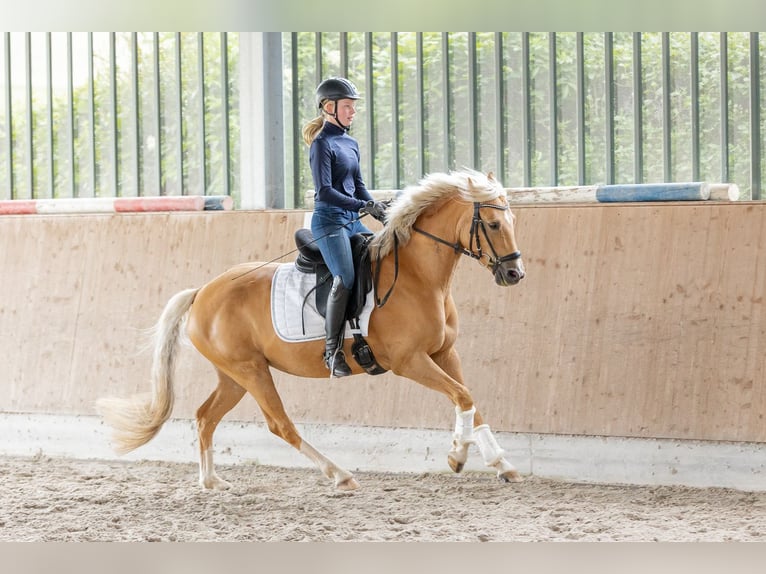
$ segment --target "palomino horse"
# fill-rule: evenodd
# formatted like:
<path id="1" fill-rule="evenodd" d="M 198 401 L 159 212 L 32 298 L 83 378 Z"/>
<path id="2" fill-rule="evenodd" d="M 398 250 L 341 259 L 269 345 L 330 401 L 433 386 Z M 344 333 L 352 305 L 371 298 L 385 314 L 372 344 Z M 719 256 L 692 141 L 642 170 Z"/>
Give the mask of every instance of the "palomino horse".
<path id="1" fill-rule="evenodd" d="M 471 256 L 492 272 L 498 286 L 514 285 L 524 277 L 524 269 L 514 232 L 514 220 L 501 185 L 493 178 L 470 170 L 428 175 L 416 186 L 409 187 L 391 204 L 383 230 L 375 234 L 370 246 L 372 263 L 379 285 L 394 287 L 389 300 L 372 311 L 367 340 L 380 366 L 446 395 L 455 404 L 456 422 L 448 463 L 454 472 L 461 472 L 467 459 L 469 445 L 476 443 L 486 465 L 497 470 L 498 477 L 506 482 L 521 480 L 477 410 L 463 378 L 459 356 L 454 346 L 458 330 L 458 314 L 449 288 L 461 254 Z M 285 411 L 270 372 L 270 367 L 301 377 L 328 377 L 323 360 L 324 340 L 286 343 L 275 333 L 271 317 L 271 284 L 277 265 L 254 262 L 238 265 L 199 288 L 183 290 L 170 298 L 156 326 L 151 393 L 126 399 L 112 398 L 98 400 L 99 410 L 114 429 L 115 450 L 126 453 L 152 440 L 171 414 L 174 399 L 173 376 L 179 338 L 183 327 L 195 348 L 214 365 L 218 378 L 217 387 L 197 411 L 200 464 L 199 482 L 204 488 L 227 489 L 230 485 L 216 474 L 213 464 L 213 433 L 220 420 L 249 392 L 258 403 L 270 430 L 314 462 L 340 491 L 359 488 L 356 479 L 303 439 Z M 350 361 L 354 375 L 364 372 L 354 361 Z M 349 356 L 351 339 L 345 340 L 345 353 Z"/>

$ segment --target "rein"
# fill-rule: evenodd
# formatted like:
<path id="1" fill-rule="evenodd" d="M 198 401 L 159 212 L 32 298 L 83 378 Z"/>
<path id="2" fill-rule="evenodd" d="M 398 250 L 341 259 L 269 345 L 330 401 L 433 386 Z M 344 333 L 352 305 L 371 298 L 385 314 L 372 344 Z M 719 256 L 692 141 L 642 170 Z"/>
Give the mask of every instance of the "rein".
<path id="1" fill-rule="evenodd" d="M 480 208 L 491 208 L 503 211 L 509 210 L 509 206 L 474 202 L 474 212 L 470 232 L 470 242 L 468 250 L 457 241 L 452 243 L 417 227 L 413 225 L 412 229 L 417 232 L 437 242 L 452 248 L 456 254 L 467 256 L 477 260 L 481 260 L 486 255 L 488 259 L 488 263 L 493 273 L 496 273 L 498 267 L 503 263 L 521 258 L 521 252 L 517 250 L 501 257 L 497 253 L 490 239 L 480 214 Z M 377 258 L 374 282 L 376 307 L 382 307 L 386 303 L 392 292 L 398 276 L 399 267 L 398 258 L 398 237 L 394 233 L 394 280 L 382 299 L 378 298 L 377 291 L 380 269 L 380 257 Z M 491 252 L 491 256 L 484 253 L 481 243 L 480 229 Z M 472 250 L 476 244 L 476 251 Z"/>

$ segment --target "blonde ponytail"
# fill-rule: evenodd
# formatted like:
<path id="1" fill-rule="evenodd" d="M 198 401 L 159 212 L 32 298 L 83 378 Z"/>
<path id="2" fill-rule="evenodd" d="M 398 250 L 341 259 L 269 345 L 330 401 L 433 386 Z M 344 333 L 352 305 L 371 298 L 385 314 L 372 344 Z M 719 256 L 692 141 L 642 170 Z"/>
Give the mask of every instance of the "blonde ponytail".
<path id="1" fill-rule="evenodd" d="M 305 143 L 309 147 L 313 141 L 322 128 L 324 123 L 324 119 L 323 115 L 320 115 L 315 118 L 309 122 L 305 124 L 302 130 L 302 135 Z"/>

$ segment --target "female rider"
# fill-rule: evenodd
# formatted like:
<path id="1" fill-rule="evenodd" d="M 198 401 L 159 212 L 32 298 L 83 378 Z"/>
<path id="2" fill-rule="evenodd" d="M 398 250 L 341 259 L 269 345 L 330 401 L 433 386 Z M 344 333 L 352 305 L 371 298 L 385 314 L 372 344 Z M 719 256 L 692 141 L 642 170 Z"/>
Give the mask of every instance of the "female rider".
<path id="1" fill-rule="evenodd" d="M 371 232 L 359 221 L 360 213 L 367 213 L 382 221 L 385 213 L 385 204 L 372 198 L 363 181 L 360 169 L 360 154 L 357 141 L 347 133 L 356 112 L 356 101 L 361 97 L 353 83 L 344 78 L 332 77 L 321 82 L 316 90 L 316 102 L 321 114 L 303 127 L 303 139 L 310 148 L 309 157 L 315 192 L 311 229 L 324 260 L 333 277 L 332 287 L 328 297 L 325 322 L 326 340 L 324 359 L 332 377 L 348 376 L 352 373 L 342 350 L 344 333 L 346 308 L 354 281 L 354 270 L 350 241 L 351 235 Z"/>

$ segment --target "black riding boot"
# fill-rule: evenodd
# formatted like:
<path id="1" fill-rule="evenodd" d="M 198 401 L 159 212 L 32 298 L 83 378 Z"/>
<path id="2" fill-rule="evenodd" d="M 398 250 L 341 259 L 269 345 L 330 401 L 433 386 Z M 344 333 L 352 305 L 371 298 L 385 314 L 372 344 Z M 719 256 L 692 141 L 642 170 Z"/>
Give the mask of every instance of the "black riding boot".
<path id="1" fill-rule="evenodd" d="M 334 276 L 331 291 L 328 297 L 325 319 L 326 341 L 326 347 L 324 357 L 325 363 L 330 371 L 331 376 L 338 377 L 348 376 L 352 374 L 351 369 L 346 362 L 344 353 L 342 349 L 342 344 L 344 333 L 346 308 L 351 292 L 344 286 L 340 276 Z"/>

